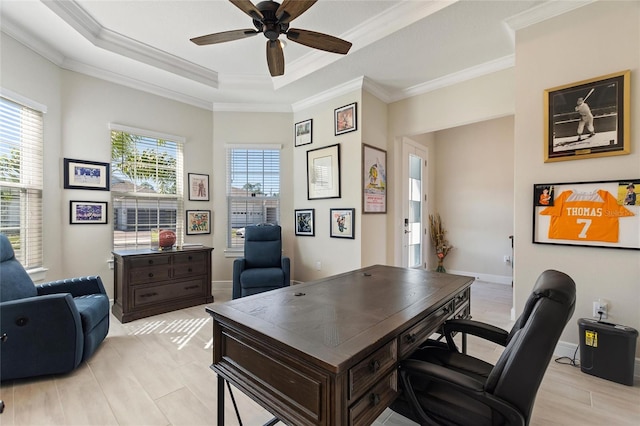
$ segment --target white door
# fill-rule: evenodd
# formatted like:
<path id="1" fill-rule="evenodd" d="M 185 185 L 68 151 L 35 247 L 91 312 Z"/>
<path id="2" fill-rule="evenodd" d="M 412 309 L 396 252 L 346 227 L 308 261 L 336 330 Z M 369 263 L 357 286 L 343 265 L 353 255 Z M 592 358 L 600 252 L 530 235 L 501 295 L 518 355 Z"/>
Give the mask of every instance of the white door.
<path id="1" fill-rule="evenodd" d="M 426 267 L 425 260 L 425 237 L 424 214 L 426 210 L 426 194 L 427 186 L 425 181 L 427 152 L 425 148 L 413 143 L 404 140 L 403 145 L 403 217 L 403 266 L 414 268 Z"/>

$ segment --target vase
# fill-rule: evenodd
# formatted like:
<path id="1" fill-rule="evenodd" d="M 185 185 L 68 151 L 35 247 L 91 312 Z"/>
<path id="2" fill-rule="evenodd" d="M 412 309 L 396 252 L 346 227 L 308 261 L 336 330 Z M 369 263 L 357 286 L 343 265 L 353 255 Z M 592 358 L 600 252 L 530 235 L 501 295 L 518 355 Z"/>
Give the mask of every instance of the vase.
<path id="1" fill-rule="evenodd" d="M 446 273 L 446 270 L 443 264 L 443 260 L 441 259 L 438 260 L 438 265 L 435 271 L 438 272 Z"/>

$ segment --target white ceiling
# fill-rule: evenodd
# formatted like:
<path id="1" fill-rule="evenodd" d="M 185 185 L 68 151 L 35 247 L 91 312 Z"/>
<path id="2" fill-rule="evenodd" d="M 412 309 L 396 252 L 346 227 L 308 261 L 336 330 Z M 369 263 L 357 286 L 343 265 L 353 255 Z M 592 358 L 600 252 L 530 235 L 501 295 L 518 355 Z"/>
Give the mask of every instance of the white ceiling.
<path id="1" fill-rule="evenodd" d="M 352 42 L 353 46 L 346 56 L 316 50 L 288 41 L 285 51 L 285 73 L 283 77 L 270 78 L 266 62 L 265 38 L 261 35 L 225 43 L 206 46 L 196 46 L 189 39 L 198 36 L 228 30 L 254 28 L 250 18 L 228 0 L 0 0 L 1 30 L 64 68 L 98 77 L 209 109 L 290 111 L 304 106 L 323 96 L 335 96 L 336 91 L 365 87 L 384 101 L 391 102 L 514 65 L 514 34 L 516 30 L 587 4 L 594 0 L 493 0 L 320 0 L 290 24 L 292 28 L 301 28 L 333 35 Z"/>

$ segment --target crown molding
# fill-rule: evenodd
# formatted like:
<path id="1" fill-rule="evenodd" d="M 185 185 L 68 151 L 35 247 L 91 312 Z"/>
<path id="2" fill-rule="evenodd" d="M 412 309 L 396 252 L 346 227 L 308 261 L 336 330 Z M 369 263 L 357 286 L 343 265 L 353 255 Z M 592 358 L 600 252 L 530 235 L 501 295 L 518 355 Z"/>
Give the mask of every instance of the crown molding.
<path id="1" fill-rule="evenodd" d="M 519 30 L 555 17 L 593 3 L 598 0 L 574 0 L 570 1 L 558 0 L 550 0 L 528 10 L 513 16 L 505 20 L 506 25 L 514 31 Z"/>
<path id="2" fill-rule="evenodd" d="M 101 25 L 74 0 L 51 0 L 43 2 L 49 9 L 82 35 L 86 39 L 91 43 L 106 50 L 204 84 L 214 88 L 218 88 L 218 76 L 217 72 L 198 65 L 113 31 Z"/>
<path id="3" fill-rule="evenodd" d="M 340 38 L 351 41 L 352 45 L 350 52 L 354 52 L 367 46 L 452 4 L 460 0 L 449 0 L 447 1 L 426 2 L 420 1 L 407 1 L 384 11 L 380 14 L 363 22 L 357 26 L 341 35 Z M 333 54 L 317 50 L 313 50 L 287 65 L 287 71 L 286 75 L 274 78 L 273 83 L 275 89 L 281 88 L 341 59 L 343 55 Z"/>
<path id="4" fill-rule="evenodd" d="M 237 103 L 213 103 L 213 112 L 253 112 L 276 113 L 292 113 L 292 107 L 288 104 L 259 104 Z"/>
<path id="5" fill-rule="evenodd" d="M 292 108 L 293 112 L 304 110 L 318 104 L 329 101 L 334 98 L 363 88 L 365 77 L 362 76 L 339 85 L 306 99 L 292 104 Z"/>
<path id="6" fill-rule="evenodd" d="M 123 75 L 85 64 L 77 61 L 66 59 L 60 66 L 61 68 L 93 77 L 138 90 L 180 102 L 200 108 L 208 110 L 213 110 L 213 105 L 211 101 L 202 98 L 198 98 L 168 89 L 164 87 L 152 84 L 146 81 L 136 79 Z"/>
<path id="7" fill-rule="evenodd" d="M 20 26 L 16 24 L 4 15 L 0 14 L 1 22 L 1 31 L 33 51 L 56 65 L 61 66 L 64 60 L 64 55 L 50 45 L 35 37 L 26 31 Z"/>

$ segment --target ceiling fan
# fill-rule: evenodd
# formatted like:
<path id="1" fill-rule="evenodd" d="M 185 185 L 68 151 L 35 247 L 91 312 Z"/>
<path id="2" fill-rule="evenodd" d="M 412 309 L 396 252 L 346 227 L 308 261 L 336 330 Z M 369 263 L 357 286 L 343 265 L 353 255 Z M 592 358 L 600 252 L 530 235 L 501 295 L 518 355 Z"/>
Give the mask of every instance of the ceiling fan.
<path id="1" fill-rule="evenodd" d="M 312 48 L 345 55 L 351 47 L 352 43 L 330 35 L 302 29 L 289 28 L 289 23 L 310 8 L 318 0 L 284 0 L 281 4 L 274 1 L 263 1 L 255 5 L 249 0 L 229 0 L 236 6 L 252 18 L 255 28 L 226 31 L 192 38 L 192 42 L 198 45 L 208 45 L 246 38 L 261 33 L 268 39 L 266 46 L 267 63 L 271 76 L 279 76 L 284 74 L 284 55 L 282 45 L 278 39 L 281 34 L 285 34 L 287 39 Z"/>

